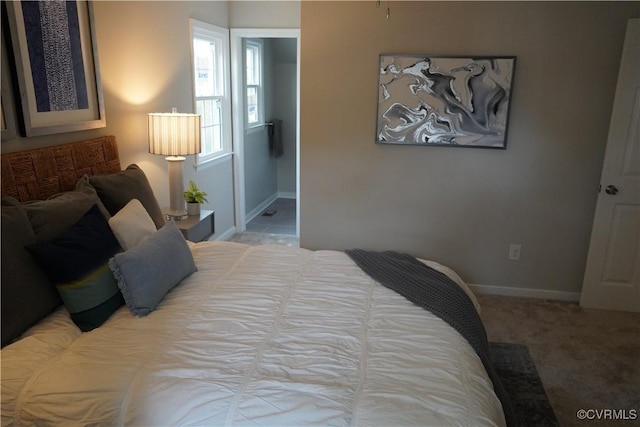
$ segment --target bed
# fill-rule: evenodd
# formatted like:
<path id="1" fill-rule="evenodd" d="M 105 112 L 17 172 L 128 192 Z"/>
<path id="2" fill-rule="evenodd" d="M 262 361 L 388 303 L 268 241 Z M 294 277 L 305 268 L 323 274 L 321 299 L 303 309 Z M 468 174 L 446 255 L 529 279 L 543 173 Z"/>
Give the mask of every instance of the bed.
<path id="1" fill-rule="evenodd" d="M 317 251 L 279 246 L 252 246 L 228 242 L 178 242 L 172 222 L 165 223 L 142 170 L 133 165 L 121 170 L 115 138 L 110 136 L 50 148 L 2 155 L 3 228 L 2 289 L 2 425 L 207 425 L 294 426 L 321 425 L 440 426 L 444 425 L 505 426 L 504 411 L 481 359 L 466 339 L 447 322 L 372 279 L 343 251 Z M 120 292 L 110 296 L 98 307 L 113 307 L 97 325 L 82 324 L 98 309 L 79 310 L 71 304 L 82 298 L 55 274 L 62 264 L 69 263 L 67 270 L 84 262 L 84 253 L 113 246 L 113 236 L 121 246 L 108 255 L 107 265 Z M 472 294 L 456 273 L 438 263 L 422 261 L 453 280 L 479 310 Z M 82 253 L 50 254 L 68 243 L 70 233 L 82 224 L 86 227 L 72 236 L 84 242 Z M 94 230 L 103 228 L 107 217 L 112 232 L 108 239 Z M 112 218 L 122 220 L 125 225 L 113 226 Z M 132 184 L 122 185 L 123 179 L 133 177 Z M 129 210 L 137 215 L 119 216 Z"/>

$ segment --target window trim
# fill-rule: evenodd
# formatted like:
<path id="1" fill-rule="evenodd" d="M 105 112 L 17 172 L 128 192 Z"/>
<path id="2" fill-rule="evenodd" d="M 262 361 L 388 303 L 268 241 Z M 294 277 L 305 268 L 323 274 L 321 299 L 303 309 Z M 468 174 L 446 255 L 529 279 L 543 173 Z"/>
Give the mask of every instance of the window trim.
<path id="1" fill-rule="evenodd" d="M 217 71 L 222 74 L 223 81 L 221 87 L 223 95 L 210 97 L 220 99 L 221 105 L 221 128 L 222 148 L 209 153 L 201 153 L 196 156 L 195 163 L 196 169 L 211 162 L 220 163 L 216 161 L 228 157 L 233 153 L 232 131 L 231 87 L 230 76 L 230 53 L 229 42 L 230 38 L 228 29 L 191 18 L 189 19 L 190 37 L 191 74 L 193 110 L 197 112 L 196 81 L 196 69 L 194 47 L 194 38 L 201 38 L 215 42 L 220 51 L 217 56 L 222 64 L 218 64 Z"/>
<path id="2" fill-rule="evenodd" d="M 243 92 L 245 108 L 244 115 L 244 123 L 245 131 L 250 133 L 262 129 L 265 123 L 265 118 L 264 111 L 265 107 L 264 98 L 264 40 L 257 38 L 252 39 L 245 39 L 243 43 L 243 61 L 244 65 L 243 70 Z M 246 58 L 247 50 L 250 46 L 253 49 L 257 49 L 259 61 L 259 66 L 258 77 L 259 81 L 257 85 L 250 85 L 256 87 L 257 87 L 258 107 L 258 117 L 256 122 L 249 122 L 248 113 L 248 78 L 246 68 Z"/>

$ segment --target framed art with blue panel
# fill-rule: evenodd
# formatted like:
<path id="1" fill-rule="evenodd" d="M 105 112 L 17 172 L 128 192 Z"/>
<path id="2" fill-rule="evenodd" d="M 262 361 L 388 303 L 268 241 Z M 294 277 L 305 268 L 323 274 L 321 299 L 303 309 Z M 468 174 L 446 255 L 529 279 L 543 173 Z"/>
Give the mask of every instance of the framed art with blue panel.
<path id="1" fill-rule="evenodd" d="M 87 1 L 23 1 L 6 3 L 23 119 L 23 132 L 25 136 L 37 136 L 105 127 L 106 122 L 95 35 L 92 4 Z"/>

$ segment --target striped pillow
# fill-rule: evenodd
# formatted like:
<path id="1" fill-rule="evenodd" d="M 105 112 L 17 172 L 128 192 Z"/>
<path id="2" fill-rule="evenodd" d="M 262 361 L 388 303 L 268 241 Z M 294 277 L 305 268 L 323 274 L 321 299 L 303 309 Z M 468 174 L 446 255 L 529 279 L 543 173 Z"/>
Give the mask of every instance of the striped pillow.
<path id="1" fill-rule="evenodd" d="M 38 242 L 27 247 L 43 270 L 56 286 L 63 302 L 70 313 L 72 319 L 82 331 L 89 331 L 103 324 L 124 302 L 116 281 L 108 266 L 109 259 L 121 250 L 120 246 L 98 206 L 94 205 L 81 219 L 59 236 L 48 242 Z"/>

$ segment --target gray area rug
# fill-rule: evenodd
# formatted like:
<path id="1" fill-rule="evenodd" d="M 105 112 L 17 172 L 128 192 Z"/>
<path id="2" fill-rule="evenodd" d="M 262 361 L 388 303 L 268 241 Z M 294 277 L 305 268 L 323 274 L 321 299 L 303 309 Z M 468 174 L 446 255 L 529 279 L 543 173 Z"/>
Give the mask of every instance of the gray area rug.
<path id="1" fill-rule="evenodd" d="M 491 361 L 510 399 L 519 427 L 547 427 L 560 426 L 548 398 L 533 361 L 529 353 L 527 346 L 518 344 L 490 342 L 490 355 Z"/>

